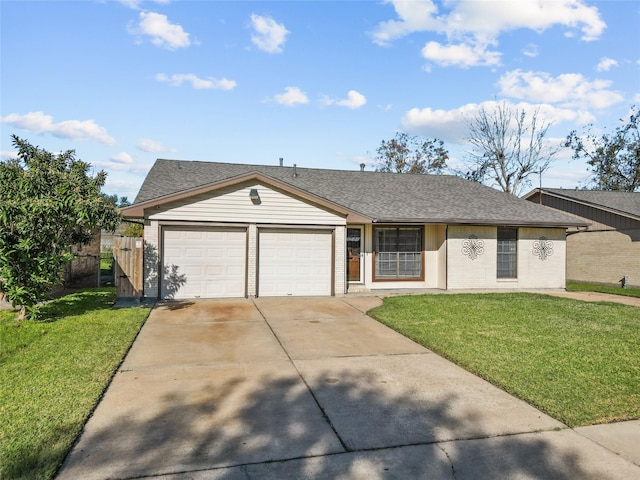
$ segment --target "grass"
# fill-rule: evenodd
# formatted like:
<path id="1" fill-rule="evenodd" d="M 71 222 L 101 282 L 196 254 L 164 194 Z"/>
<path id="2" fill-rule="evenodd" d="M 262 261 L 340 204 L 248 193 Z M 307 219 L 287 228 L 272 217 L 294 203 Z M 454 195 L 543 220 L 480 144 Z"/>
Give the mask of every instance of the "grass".
<path id="1" fill-rule="evenodd" d="M 566 287 L 567 291 L 578 292 L 594 292 L 611 294 L 635 297 L 640 297 L 640 288 L 624 288 L 619 287 L 577 283 L 568 283 Z"/>
<path id="2" fill-rule="evenodd" d="M 17 322 L 15 311 L 0 311 L 0 426 L 0 479 L 49 479 L 54 475 L 148 315 L 149 309 L 143 308 L 111 309 L 116 290 L 103 288 L 67 295 L 44 306 L 42 310 L 47 321 L 35 322 L 29 321 Z"/>
<path id="3" fill-rule="evenodd" d="M 550 296 L 521 293 L 473 294 L 410 296 L 385 298 L 383 305 L 367 312 L 377 320 L 538 408 L 571 427 L 627 420 L 640 418 L 640 308 L 612 303 L 590 303 Z"/>

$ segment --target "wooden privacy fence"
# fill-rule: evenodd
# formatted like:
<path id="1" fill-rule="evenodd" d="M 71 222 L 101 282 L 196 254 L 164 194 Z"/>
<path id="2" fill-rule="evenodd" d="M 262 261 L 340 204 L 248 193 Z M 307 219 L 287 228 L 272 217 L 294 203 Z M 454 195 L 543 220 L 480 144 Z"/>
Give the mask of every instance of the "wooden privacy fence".
<path id="1" fill-rule="evenodd" d="M 115 237 L 113 243 L 114 267 L 114 282 L 117 288 L 117 295 L 119 298 L 124 297 L 141 297 L 143 293 L 143 239 L 140 237 Z"/>

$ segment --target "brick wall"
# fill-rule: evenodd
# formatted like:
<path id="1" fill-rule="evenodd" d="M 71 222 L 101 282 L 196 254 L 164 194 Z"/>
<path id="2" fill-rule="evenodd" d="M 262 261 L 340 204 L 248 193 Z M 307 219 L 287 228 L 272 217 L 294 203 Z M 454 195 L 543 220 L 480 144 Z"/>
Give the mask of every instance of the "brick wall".
<path id="1" fill-rule="evenodd" d="M 159 283 L 158 279 L 159 251 L 159 226 L 157 221 L 145 220 L 144 233 L 144 273 L 143 296 L 149 298 L 158 298 L 158 291 Z"/>
<path id="2" fill-rule="evenodd" d="M 448 289 L 513 289 L 517 288 L 538 289 L 560 289 L 565 287 L 565 228 L 528 228 L 522 227 L 518 229 L 517 258 L 517 279 L 498 279 L 496 270 L 497 266 L 497 228 L 493 226 L 450 226 L 448 230 L 447 265 Z M 470 241 L 482 242 L 482 249 L 472 254 L 468 245 Z M 545 256 L 540 254 L 539 246 L 542 236 L 550 249 Z M 474 239 L 469 237 L 474 234 Z"/>
<path id="3" fill-rule="evenodd" d="M 257 293 L 257 243 L 258 233 L 256 224 L 254 223 L 249 225 L 247 233 L 248 235 L 248 248 L 247 271 L 247 296 L 251 297 L 255 297 Z"/>
<path id="4" fill-rule="evenodd" d="M 572 282 L 577 282 L 611 284 L 619 284 L 620 280 L 627 274 L 630 286 L 640 287 L 640 241 L 631 241 L 640 238 L 640 229 L 632 231 L 624 231 L 582 232 L 570 235 L 567 239 L 567 281 Z"/>
<path id="5" fill-rule="evenodd" d="M 335 295 L 341 295 L 346 293 L 346 227 L 344 226 L 336 226 L 334 240 L 334 260 L 335 258 L 334 267 L 334 283 Z"/>

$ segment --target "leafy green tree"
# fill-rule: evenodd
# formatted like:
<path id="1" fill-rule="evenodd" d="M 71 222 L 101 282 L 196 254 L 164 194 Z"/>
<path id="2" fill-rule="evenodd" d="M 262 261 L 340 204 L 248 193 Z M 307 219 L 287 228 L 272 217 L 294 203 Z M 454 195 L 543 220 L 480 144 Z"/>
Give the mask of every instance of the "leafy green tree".
<path id="1" fill-rule="evenodd" d="M 431 140 L 416 136 L 411 136 L 402 132 L 397 132 L 394 138 L 388 141 L 383 140 L 380 146 L 376 151 L 376 172 L 413 173 L 423 174 L 430 173 L 441 173 L 444 168 L 449 157 L 442 141 L 437 139 Z"/>
<path id="2" fill-rule="evenodd" d="M 553 158 L 559 149 L 551 146 L 544 140 L 551 123 L 541 120 L 538 109 L 529 115 L 524 109 L 517 110 L 504 101 L 491 108 L 482 107 L 475 117 L 467 121 L 468 135 L 467 139 L 472 147 L 465 162 L 467 171 L 455 172 L 472 180 L 497 186 L 505 192 L 517 195 L 530 183 L 529 176 L 540 173 L 548 169 Z"/>
<path id="3" fill-rule="evenodd" d="M 57 155 L 35 146 L 13 135 L 13 144 L 18 151 L 17 158 L 0 162 L 0 295 L 16 306 L 22 307 L 18 318 L 36 318 L 38 314 L 38 303 L 46 299 L 52 288 L 61 283 L 61 272 L 66 263 L 74 258 L 69 249 L 74 245 L 84 245 L 89 244 L 96 227 L 114 231 L 121 219 L 120 211 L 100 191 L 106 180 L 106 172 L 100 171 L 91 177 L 90 164 L 76 159 L 73 149 Z"/>
<path id="4" fill-rule="evenodd" d="M 616 190 L 632 192 L 640 190 L 640 133 L 639 129 L 640 111 L 637 107 L 633 106 L 627 123 L 617 127 L 613 134 L 604 133 L 599 136 L 591 133 L 590 126 L 582 137 L 574 130 L 568 135 L 564 145 L 572 149 L 574 159 L 586 159 L 591 168 L 594 183 L 597 188 L 604 190 Z"/>
<path id="5" fill-rule="evenodd" d="M 142 223 L 136 222 L 128 222 L 121 236 L 128 237 L 142 237 L 143 235 L 144 227 Z"/>
<path id="6" fill-rule="evenodd" d="M 108 202 L 112 202 L 115 206 L 120 208 L 125 207 L 131 205 L 130 200 L 129 202 L 128 197 L 124 196 L 119 197 L 115 194 L 111 195 L 103 194 Z"/>

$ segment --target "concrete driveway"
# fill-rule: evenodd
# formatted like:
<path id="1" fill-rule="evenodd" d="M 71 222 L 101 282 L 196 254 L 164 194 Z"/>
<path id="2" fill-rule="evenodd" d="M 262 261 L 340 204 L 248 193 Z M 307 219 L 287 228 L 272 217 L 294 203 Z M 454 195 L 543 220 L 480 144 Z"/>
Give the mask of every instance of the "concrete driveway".
<path id="1" fill-rule="evenodd" d="M 640 478 L 640 467 L 493 386 L 374 321 L 363 312 L 381 302 L 375 297 L 339 298 L 270 298 L 165 303 L 156 306 L 60 472 L 58 479 L 122 479 L 126 478 L 199 479 L 299 479 L 303 478 L 384 479 L 399 478 L 511 479 Z"/>

